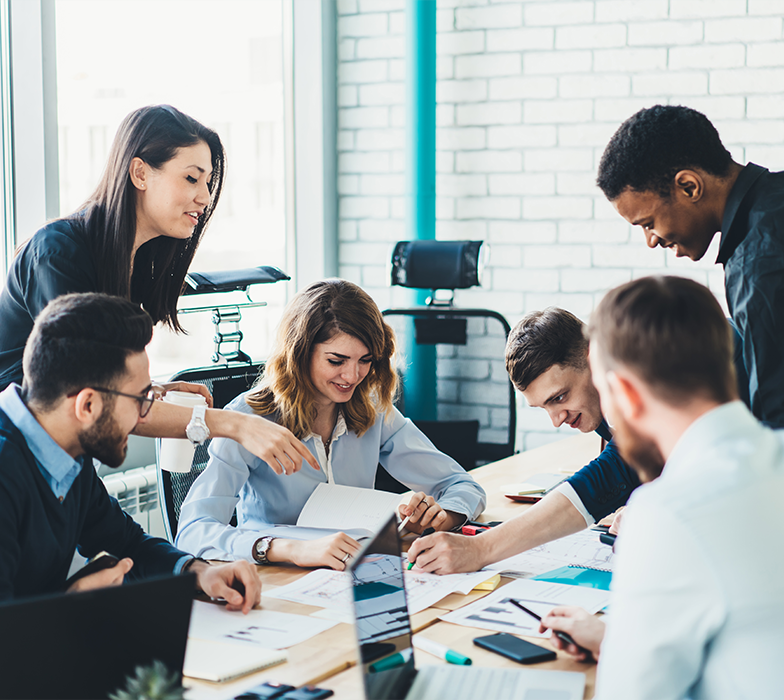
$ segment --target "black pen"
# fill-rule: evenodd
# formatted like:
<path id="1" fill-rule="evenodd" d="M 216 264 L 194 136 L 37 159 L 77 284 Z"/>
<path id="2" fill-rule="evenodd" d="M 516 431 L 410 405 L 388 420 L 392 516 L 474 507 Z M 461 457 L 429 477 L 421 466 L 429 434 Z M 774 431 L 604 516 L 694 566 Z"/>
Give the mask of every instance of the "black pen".
<path id="1" fill-rule="evenodd" d="M 571 636 L 565 632 L 553 630 L 554 634 L 562 641 L 567 644 L 574 645 L 578 650 L 587 654 L 590 654 L 591 652 L 577 644 Z M 509 598 L 509 602 L 541 623 L 542 618 L 536 613 L 524 606 L 517 600 Z"/>

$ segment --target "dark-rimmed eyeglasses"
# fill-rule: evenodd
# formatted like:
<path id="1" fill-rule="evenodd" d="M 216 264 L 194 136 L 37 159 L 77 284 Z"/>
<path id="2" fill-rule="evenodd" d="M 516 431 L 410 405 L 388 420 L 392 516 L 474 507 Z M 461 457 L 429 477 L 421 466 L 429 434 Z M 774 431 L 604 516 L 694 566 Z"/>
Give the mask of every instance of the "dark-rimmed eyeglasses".
<path id="1" fill-rule="evenodd" d="M 156 393 L 154 387 L 150 387 L 145 394 L 138 395 L 130 394 L 107 388 L 99 387 L 90 387 L 96 391 L 113 395 L 126 397 L 136 400 L 139 404 L 139 414 L 140 418 L 146 417 L 149 413 L 156 397 Z"/>

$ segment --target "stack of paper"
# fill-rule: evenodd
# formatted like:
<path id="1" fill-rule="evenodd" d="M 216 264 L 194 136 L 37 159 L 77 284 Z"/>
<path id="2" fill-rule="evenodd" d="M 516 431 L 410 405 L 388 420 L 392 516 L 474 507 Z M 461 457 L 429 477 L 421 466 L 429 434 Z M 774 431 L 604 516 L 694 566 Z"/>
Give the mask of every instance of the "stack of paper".
<path id="1" fill-rule="evenodd" d="M 613 556 L 612 548 L 600 542 L 598 532 L 591 530 L 586 530 L 543 545 L 490 565 L 485 568 L 514 578 L 526 578 L 549 572 L 564 566 L 574 566 L 611 572 Z"/>

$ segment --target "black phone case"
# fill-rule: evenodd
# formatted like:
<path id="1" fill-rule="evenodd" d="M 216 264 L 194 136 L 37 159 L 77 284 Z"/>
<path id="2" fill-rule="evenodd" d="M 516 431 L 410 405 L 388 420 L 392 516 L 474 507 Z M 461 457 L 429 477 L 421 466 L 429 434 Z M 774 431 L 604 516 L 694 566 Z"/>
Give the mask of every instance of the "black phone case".
<path id="1" fill-rule="evenodd" d="M 306 686 L 290 692 L 280 698 L 280 700 L 320 700 L 332 696 L 334 691 L 327 689 L 310 686 Z"/>
<path id="2" fill-rule="evenodd" d="M 235 698 L 235 700 L 272 700 L 281 696 L 295 689 L 295 687 L 290 685 L 267 682 L 251 688 Z"/>
<path id="3" fill-rule="evenodd" d="M 556 658 L 556 652 L 539 646 L 505 633 L 498 633 L 491 635 L 474 638 L 473 643 L 478 646 L 522 664 L 532 664 L 551 660 Z"/>

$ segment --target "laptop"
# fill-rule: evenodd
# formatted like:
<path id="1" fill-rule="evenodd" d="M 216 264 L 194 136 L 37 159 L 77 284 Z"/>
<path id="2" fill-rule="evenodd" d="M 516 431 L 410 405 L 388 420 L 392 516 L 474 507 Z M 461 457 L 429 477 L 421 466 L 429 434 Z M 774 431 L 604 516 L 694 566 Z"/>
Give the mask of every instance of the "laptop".
<path id="1" fill-rule="evenodd" d="M 125 680 L 139 665 L 146 666 L 158 659 L 181 678 L 195 585 L 193 574 L 152 579 L 77 594 L 61 594 L 10 602 L 0 606 L 0 698 L 34 698 L 83 699 L 104 698 L 125 685 Z"/>
<path id="2" fill-rule="evenodd" d="M 454 700 L 476 700 L 480 698 L 527 700 L 580 700 L 584 697 L 585 676 L 581 673 L 527 669 L 505 669 L 450 665 L 432 665 L 419 669 L 415 668 L 410 620 L 404 584 L 403 565 L 395 515 L 392 515 L 355 559 L 350 567 L 359 656 L 366 700 L 432 700 L 439 697 Z"/>

